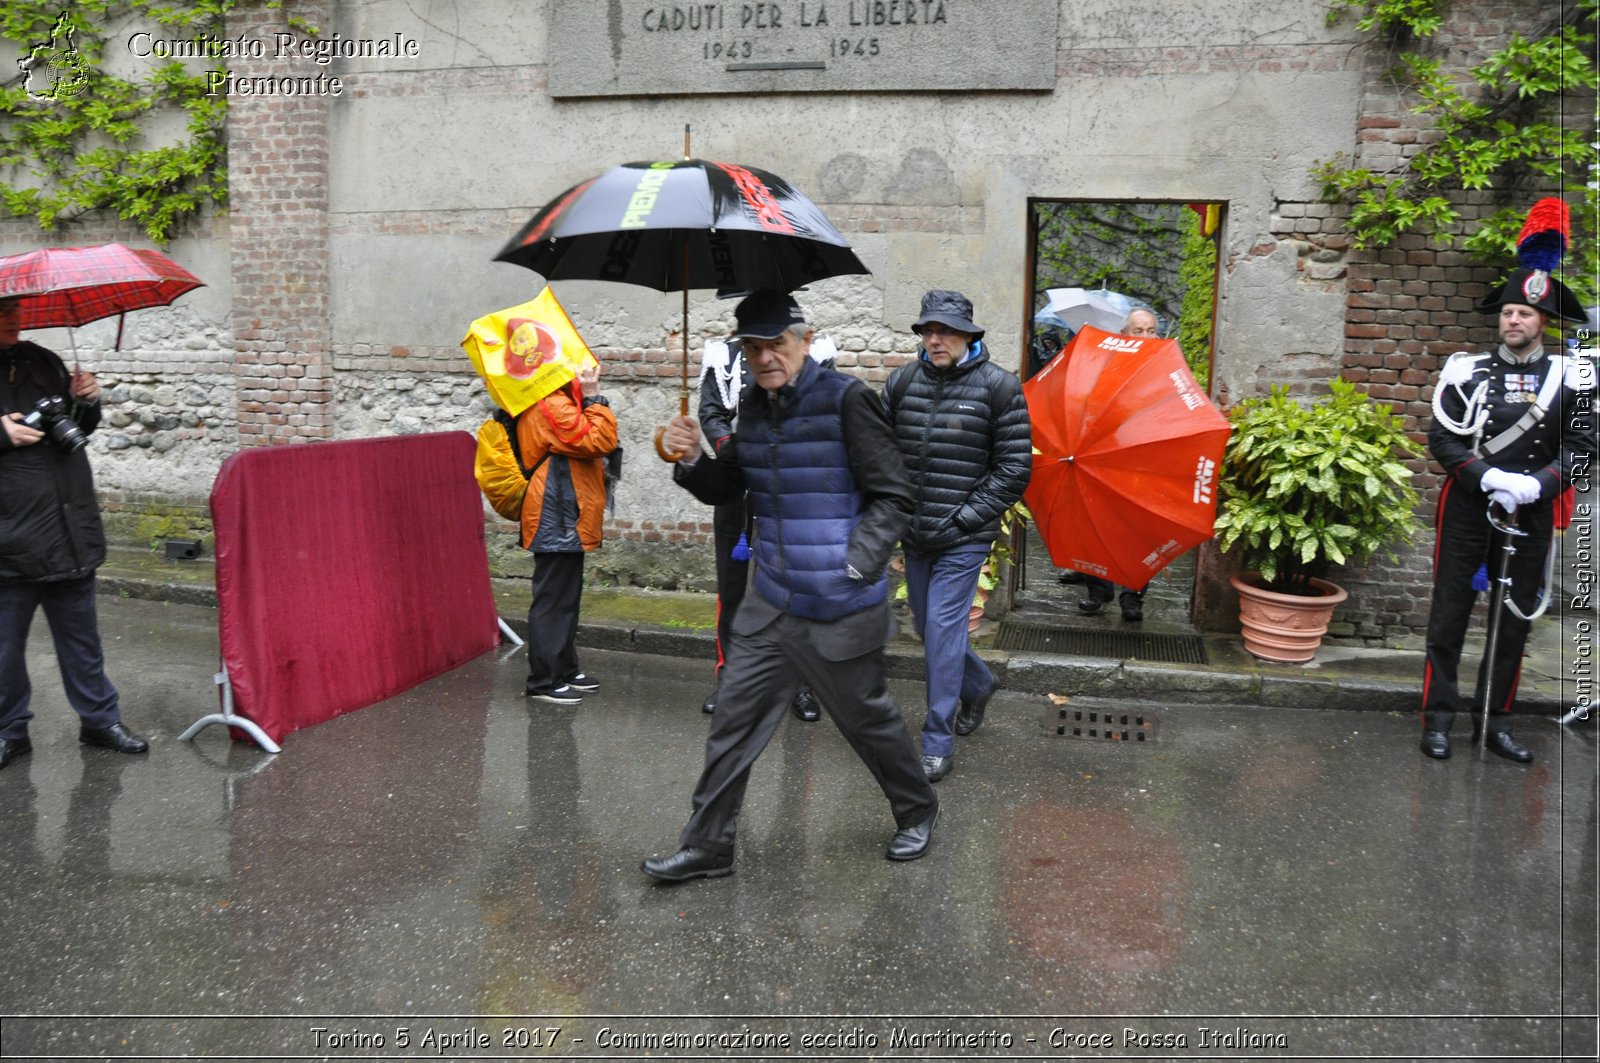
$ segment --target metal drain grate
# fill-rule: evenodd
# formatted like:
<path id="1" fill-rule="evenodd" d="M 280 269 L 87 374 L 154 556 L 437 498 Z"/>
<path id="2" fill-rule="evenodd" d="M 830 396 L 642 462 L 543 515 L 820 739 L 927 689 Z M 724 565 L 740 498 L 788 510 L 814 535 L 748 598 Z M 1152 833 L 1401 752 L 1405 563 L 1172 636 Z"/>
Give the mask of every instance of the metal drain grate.
<path id="1" fill-rule="evenodd" d="M 1006 620 L 1000 624 L 995 643 L 997 649 L 1028 652 L 1039 652 L 1119 659 L 1134 659 L 1156 662 L 1187 664 L 1208 664 L 1204 640 L 1196 635 L 1150 633 L 1138 631 L 1104 631 L 1019 623 Z"/>
<path id="2" fill-rule="evenodd" d="M 1148 712 L 1131 712 L 1061 707 L 1056 710 L 1052 731 L 1059 736 L 1105 741 L 1143 743 L 1154 741 L 1155 716 Z"/>

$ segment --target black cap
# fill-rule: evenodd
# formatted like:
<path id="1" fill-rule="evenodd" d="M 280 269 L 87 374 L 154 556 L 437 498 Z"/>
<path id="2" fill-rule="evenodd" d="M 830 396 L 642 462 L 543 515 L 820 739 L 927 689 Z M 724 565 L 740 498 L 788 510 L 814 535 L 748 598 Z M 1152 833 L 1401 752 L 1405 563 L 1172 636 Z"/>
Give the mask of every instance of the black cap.
<path id="1" fill-rule="evenodd" d="M 930 322 L 937 322 L 957 331 L 971 335 L 974 340 L 981 339 L 985 330 L 972 321 L 973 303 L 960 292 L 941 290 L 931 290 L 923 296 L 920 317 L 912 324 L 912 331 L 919 334 L 923 326 Z"/>
<path id="2" fill-rule="evenodd" d="M 762 339 L 775 339 L 793 326 L 806 324 L 799 306 L 792 296 L 774 289 L 763 289 L 752 293 L 741 301 L 735 309 L 735 335 L 743 338 Z"/>
<path id="3" fill-rule="evenodd" d="M 1574 294 L 1561 282 L 1543 270 L 1520 268 L 1514 271 L 1496 294 L 1477 307 L 1484 312 L 1497 311 L 1506 304 L 1530 306 L 1552 318 L 1580 323 L 1588 321 L 1588 316 Z"/>

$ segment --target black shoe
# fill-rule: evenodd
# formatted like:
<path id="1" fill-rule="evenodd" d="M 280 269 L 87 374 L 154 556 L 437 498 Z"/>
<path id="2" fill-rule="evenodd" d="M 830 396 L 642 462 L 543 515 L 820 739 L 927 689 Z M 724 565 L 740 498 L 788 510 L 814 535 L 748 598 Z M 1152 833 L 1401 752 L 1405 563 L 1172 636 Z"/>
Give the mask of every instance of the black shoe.
<path id="1" fill-rule="evenodd" d="M 928 782 L 935 783 L 948 775 L 953 766 L 953 756 L 940 756 L 922 755 L 921 760 L 921 766 Z"/>
<path id="2" fill-rule="evenodd" d="M 713 714 L 716 708 L 718 691 L 715 688 L 703 701 L 701 707 L 701 713 L 708 715 Z"/>
<path id="3" fill-rule="evenodd" d="M 733 854 L 714 854 L 695 847 L 685 847 L 668 857 L 650 858 L 642 861 L 641 870 L 646 874 L 661 881 L 678 882 L 701 878 L 723 877 L 733 873 Z"/>
<path id="4" fill-rule="evenodd" d="M 30 739 L 26 735 L 10 739 L 0 739 L 0 768 L 23 756 L 31 753 L 32 748 Z"/>
<path id="5" fill-rule="evenodd" d="M 1533 759 L 1533 755 L 1528 749 L 1515 739 L 1511 733 L 1502 731 L 1492 731 L 1488 734 L 1486 745 L 1489 751 L 1507 759 L 1521 763 L 1530 763 Z"/>
<path id="6" fill-rule="evenodd" d="M 954 720 L 954 733 L 959 736 L 970 735 L 982 724 L 988 703 L 995 691 L 991 689 L 989 693 L 979 698 L 971 700 L 963 699 Z"/>
<path id="7" fill-rule="evenodd" d="M 571 705 L 580 704 L 583 699 L 583 695 L 566 683 L 549 690 L 539 691 L 528 690 L 525 695 L 534 699 L 558 704 Z"/>
<path id="8" fill-rule="evenodd" d="M 149 746 L 147 741 L 128 730 L 121 722 L 102 728 L 81 727 L 80 732 L 80 743 L 113 750 L 120 753 L 131 754 L 142 754 L 148 752 Z"/>
<path id="9" fill-rule="evenodd" d="M 1124 593 L 1119 598 L 1122 619 L 1127 622 L 1141 622 L 1143 618 L 1142 601 L 1138 594 Z"/>
<path id="10" fill-rule="evenodd" d="M 895 861 L 908 861 L 917 859 L 924 855 L 929 847 L 932 835 L 939 813 L 937 806 L 931 815 L 919 825 L 898 830 L 892 839 L 886 851 L 886 858 Z"/>
<path id="11" fill-rule="evenodd" d="M 791 707 L 796 718 L 806 722 L 817 722 L 821 716 L 821 710 L 820 703 L 813 692 L 808 688 L 801 688 L 795 697 Z"/>
<path id="12" fill-rule="evenodd" d="M 595 678 L 580 672 L 568 679 L 565 685 L 577 691 L 584 692 L 594 692 L 598 690 L 600 685 L 599 681 Z"/>
<path id="13" fill-rule="evenodd" d="M 1428 757 L 1441 760 L 1450 758 L 1451 752 L 1451 747 L 1448 733 L 1441 731 L 1425 730 L 1420 743 L 1420 748 Z"/>
<path id="14" fill-rule="evenodd" d="M 1084 578 L 1082 574 L 1073 570 L 1068 569 L 1061 571 L 1057 578 L 1059 583 L 1064 585 L 1079 584 L 1083 582 Z"/>
<path id="15" fill-rule="evenodd" d="M 1106 600 L 1091 595 L 1080 600 L 1077 607 L 1084 615 L 1093 615 L 1098 614 L 1106 603 Z"/>

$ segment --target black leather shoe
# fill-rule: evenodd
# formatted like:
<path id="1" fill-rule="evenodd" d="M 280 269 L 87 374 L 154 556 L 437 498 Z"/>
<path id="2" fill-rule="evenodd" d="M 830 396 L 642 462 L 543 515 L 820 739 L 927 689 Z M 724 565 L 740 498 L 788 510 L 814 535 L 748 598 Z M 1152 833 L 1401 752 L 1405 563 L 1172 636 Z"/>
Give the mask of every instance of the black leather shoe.
<path id="1" fill-rule="evenodd" d="M 1426 756 L 1435 759 L 1448 759 L 1451 754 L 1451 747 L 1448 733 L 1441 731 L 1425 730 L 1419 746 Z"/>
<path id="2" fill-rule="evenodd" d="M 1134 594 L 1124 593 L 1119 598 L 1122 619 L 1126 622 L 1141 622 L 1143 618 L 1142 599 Z"/>
<path id="3" fill-rule="evenodd" d="M 1488 750 L 1502 757 L 1521 763 L 1530 763 L 1533 759 L 1532 753 L 1508 732 L 1492 731 L 1488 734 L 1486 745 Z"/>
<path id="4" fill-rule="evenodd" d="M 708 715 L 713 714 L 716 708 L 718 691 L 714 689 L 704 700 L 701 706 L 701 713 Z"/>
<path id="5" fill-rule="evenodd" d="M 32 748 L 30 739 L 25 735 L 17 738 L 7 739 L 0 739 L 0 768 L 23 756 L 31 753 Z"/>
<path id="6" fill-rule="evenodd" d="M 81 727 L 80 732 L 80 742 L 87 745 L 110 749 L 119 753 L 134 754 L 148 753 L 149 745 L 147 741 L 128 730 L 121 722 L 102 728 Z"/>
<path id="7" fill-rule="evenodd" d="M 992 688 L 989 693 L 978 699 L 968 700 L 963 699 L 954 720 L 954 730 L 956 735 L 961 736 L 969 735 L 977 729 L 983 721 L 988 703 L 994 692 Z"/>
<path id="8" fill-rule="evenodd" d="M 921 765 L 928 782 L 935 783 L 948 775 L 953 766 L 953 756 L 941 756 L 922 755 L 921 760 Z"/>
<path id="9" fill-rule="evenodd" d="M 908 861 L 917 859 L 924 855 L 929 847 L 939 812 L 937 806 L 933 813 L 924 821 L 916 826 L 899 829 L 891 840 L 885 854 L 887 859 L 895 861 Z"/>
<path id="10" fill-rule="evenodd" d="M 678 882 L 702 878 L 724 877 L 733 873 L 733 854 L 714 854 L 696 847 L 685 847 L 668 857 L 650 858 L 642 861 L 641 870 L 646 874 L 661 881 Z"/>
<path id="11" fill-rule="evenodd" d="M 808 688 L 801 688 L 796 695 L 792 705 L 792 711 L 797 718 L 806 722 L 817 722 L 821 716 L 821 710 L 820 703 L 813 692 Z"/>
<path id="12" fill-rule="evenodd" d="M 1106 603 L 1105 600 L 1096 597 L 1090 596 L 1079 601 L 1077 606 L 1080 612 L 1086 615 L 1093 615 L 1098 614 Z"/>

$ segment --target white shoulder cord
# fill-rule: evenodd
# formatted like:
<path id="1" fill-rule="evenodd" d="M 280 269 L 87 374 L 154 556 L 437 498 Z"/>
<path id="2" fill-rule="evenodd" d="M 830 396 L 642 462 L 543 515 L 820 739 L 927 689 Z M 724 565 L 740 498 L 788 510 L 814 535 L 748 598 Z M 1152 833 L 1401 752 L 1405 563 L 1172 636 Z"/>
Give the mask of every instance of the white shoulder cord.
<path id="1" fill-rule="evenodd" d="M 1489 383 L 1487 379 L 1480 381 L 1470 395 L 1464 391 L 1463 385 L 1471 381 L 1478 363 L 1490 355 L 1469 355 L 1465 352 L 1457 352 L 1450 356 L 1442 370 L 1432 398 L 1432 408 L 1435 421 L 1454 434 L 1471 437 L 1472 449 L 1476 451 L 1489 415 L 1486 400 Z M 1442 396 L 1446 387 L 1452 388 L 1464 403 L 1463 416 L 1459 419 L 1453 418 L 1443 409 Z"/>

